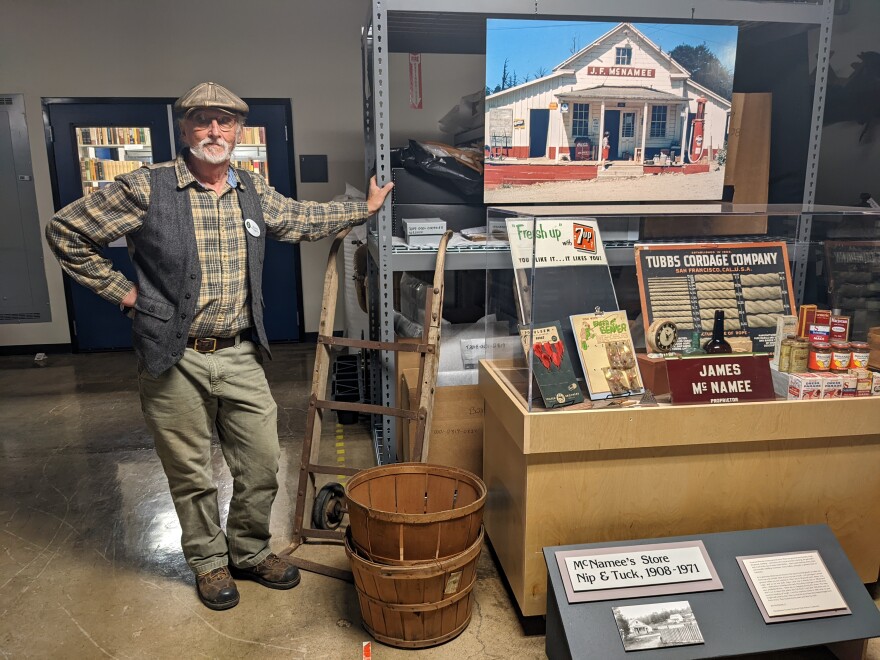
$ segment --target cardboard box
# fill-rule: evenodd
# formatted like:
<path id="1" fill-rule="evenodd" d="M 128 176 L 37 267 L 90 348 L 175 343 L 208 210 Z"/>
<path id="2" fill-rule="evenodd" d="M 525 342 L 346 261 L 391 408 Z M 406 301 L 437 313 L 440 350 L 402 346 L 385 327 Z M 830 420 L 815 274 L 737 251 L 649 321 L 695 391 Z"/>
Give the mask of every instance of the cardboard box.
<path id="1" fill-rule="evenodd" d="M 843 379 L 840 375 L 828 373 L 830 374 L 822 374 L 823 387 L 821 397 L 822 399 L 837 398 L 842 398 L 843 392 Z"/>
<path id="2" fill-rule="evenodd" d="M 407 239 L 414 236 L 425 235 L 442 235 L 446 230 L 446 221 L 440 218 L 403 218 L 404 235 Z"/>
<path id="3" fill-rule="evenodd" d="M 848 341 L 849 337 L 850 317 L 839 315 L 838 316 L 832 315 L 831 320 L 830 337 L 832 341 Z"/>
<path id="4" fill-rule="evenodd" d="M 843 390 L 842 395 L 844 398 L 855 397 L 857 393 L 857 388 L 858 380 L 857 376 L 849 374 L 843 374 L 842 376 Z"/>
<path id="5" fill-rule="evenodd" d="M 482 477 L 483 447 L 483 410 L 484 402 L 477 385 L 436 387 L 433 404 L 432 427 L 430 433 L 427 463 L 462 468 Z M 404 369 L 400 382 L 401 407 L 414 410 L 418 407 L 417 397 L 418 369 Z M 412 420 L 400 446 L 405 461 L 413 460 L 416 422 Z M 399 425 L 406 426 L 406 420 L 400 420 Z"/>
<path id="6" fill-rule="evenodd" d="M 821 397 L 822 389 L 822 378 L 814 374 L 806 373 L 800 374 L 791 374 L 789 378 L 789 384 L 788 399 L 817 399 Z"/>
<path id="7" fill-rule="evenodd" d="M 808 338 L 809 334 L 809 327 L 814 321 L 817 309 L 817 306 L 812 304 L 803 304 L 799 309 L 797 331 L 797 336 L 800 337 Z"/>

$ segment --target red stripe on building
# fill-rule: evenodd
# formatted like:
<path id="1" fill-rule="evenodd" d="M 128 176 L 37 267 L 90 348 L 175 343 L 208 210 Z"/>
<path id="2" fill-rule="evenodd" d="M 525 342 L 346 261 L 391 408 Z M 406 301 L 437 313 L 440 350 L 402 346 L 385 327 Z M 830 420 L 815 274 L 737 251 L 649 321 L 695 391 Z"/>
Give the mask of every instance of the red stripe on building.
<path id="1" fill-rule="evenodd" d="M 598 165 L 554 165 L 502 164 L 490 162 L 486 164 L 484 175 L 485 189 L 493 189 L 505 185 L 527 185 L 547 182 L 562 181 L 578 181 L 591 180 L 598 177 Z"/>

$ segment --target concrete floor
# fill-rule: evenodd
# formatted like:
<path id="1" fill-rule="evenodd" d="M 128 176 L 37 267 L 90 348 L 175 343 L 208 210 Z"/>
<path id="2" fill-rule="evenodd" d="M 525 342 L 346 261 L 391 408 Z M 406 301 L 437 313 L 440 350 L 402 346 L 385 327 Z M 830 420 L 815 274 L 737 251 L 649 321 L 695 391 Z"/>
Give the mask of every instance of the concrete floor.
<path id="1" fill-rule="evenodd" d="M 4 658 L 360 658 L 362 642 L 371 639 L 361 627 L 355 589 L 347 583 L 307 572 L 293 591 L 272 591 L 252 582 L 240 582 L 241 604 L 225 613 L 207 610 L 196 598 L 192 576 L 179 550 L 179 526 L 167 490 L 167 485 L 140 413 L 133 355 L 125 353 L 49 356 L 47 367 L 35 368 L 29 356 L 0 358 L 0 654 Z M 524 635 L 490 554 L 485 548 L 479 562 L 472 623 L 459 638 L 434 649 L 407 651 L 374 644 L 373 658 L 544 658 L 544 637 Z M 273 513 L 273 549 L 281 552 L 290 542 L 293 495 L 298 468 L 314 350 L 312 346 L 279 346 L 266 370 L 279 408 L 279 427 L 282 449 L 279 493 Z M 364 468 L 372 464 L 372 447 L 365 430 L 347 425 L 343 428 L 347 465 Z M 215 465 L 222 507 L 228 505 L 231 485 L 219 448 L 215 448 Z M 309 557 L 344 565 L 342 550 L 320 546 L 308 548 Z M 828 658 L 821 650 L 784 656 L 788 658 Z M 329 440 L 321 445 L 333 454 L 336 428 L 325 428 Z M 873 643 L 868 657 L 880 659 L 880 645 Z"/>
<path id="2" fill-rule="evenodd" d="M 240 581 L 241 604 L 226 612 L 211 612 L 197 600 L 192 576 L 179 549 L 180 530 L 161 468 L 141 416 L 133 356 L 125 352 L 87 355 L 50 355 L 46 368 L 32 367 L 32 357 L 0 357 L 0 658 L 360 658 L 362 643 L 371 637 L 362 629 L 355 590 L 349 583 L 305 572 L 300 585 L 291 591 L 270 590 L 252 582 Z M 472 623 L 459 638 L 441 647 L 415 652 L 374 645 L 374 657 L 477 658 L 543 657 L 544 638 L 524 637 L 488 551 L 484 550 L 479 564 Z M 281 551 L 290 543 L 293 495 L 298 472 L 314 346 L 278 346 L 267 370 L 279 410 L 279 431 L 282 448 L 279 492 L 273 512 L 273 549 Z M 346 465 L 365 468 L 373 464 L 372 444 L 360 426 L 344 426 Z M 222 508 L 229 505 L 230 478 L 218 446 L 214 452 Z M 320 546 L 303 555 L 344 566 L 346 560 L 341 548 Z M 335 462 L 335 424 L 324 424 L 331 440 L 321 443 Z"/>

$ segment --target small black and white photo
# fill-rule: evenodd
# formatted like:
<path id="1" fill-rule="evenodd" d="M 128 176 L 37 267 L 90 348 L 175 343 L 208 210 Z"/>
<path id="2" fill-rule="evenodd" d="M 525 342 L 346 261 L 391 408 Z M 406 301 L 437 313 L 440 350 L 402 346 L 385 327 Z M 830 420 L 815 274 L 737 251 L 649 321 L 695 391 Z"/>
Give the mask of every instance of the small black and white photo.
<path id="1" fill-rule="evenodd" d="M 695 617 L 688 601 L 677 602 L 655 603 L 612 608 L 617 625 L 625 650 L 630 651 L 700 644 L 705 643 Z"/>

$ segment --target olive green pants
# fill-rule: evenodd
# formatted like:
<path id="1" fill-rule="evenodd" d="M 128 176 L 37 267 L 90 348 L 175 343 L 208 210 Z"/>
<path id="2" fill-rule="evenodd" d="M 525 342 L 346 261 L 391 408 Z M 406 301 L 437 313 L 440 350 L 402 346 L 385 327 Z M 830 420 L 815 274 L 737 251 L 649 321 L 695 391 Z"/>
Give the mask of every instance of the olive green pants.
<path id="1" fill-rule="evenodd" d="M 277 431 L 277 407 L 270 393 L 257 346 L 249 341 L 244 341 L 209 355 L 187 348 L 182 359 L 159 377 L 153 378 L 139 366 L 139 385 L 143 412 L 165 472 L 182 530 L 182 548 L 187 562 L 196 573 L 203 573 L 228 564 L 244 567 L 256 565 L 270 553 L 269 514 L 278 488 L 276 477 L 280 453 Z M 212 463 L 211 438 L 216 427 L 221 449 L 232 476 L 233 482 L 225 535 L 221 526 Z"/>

